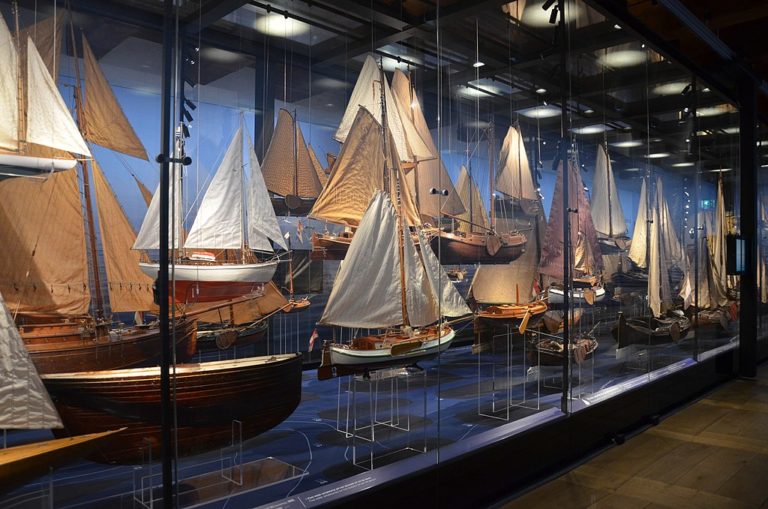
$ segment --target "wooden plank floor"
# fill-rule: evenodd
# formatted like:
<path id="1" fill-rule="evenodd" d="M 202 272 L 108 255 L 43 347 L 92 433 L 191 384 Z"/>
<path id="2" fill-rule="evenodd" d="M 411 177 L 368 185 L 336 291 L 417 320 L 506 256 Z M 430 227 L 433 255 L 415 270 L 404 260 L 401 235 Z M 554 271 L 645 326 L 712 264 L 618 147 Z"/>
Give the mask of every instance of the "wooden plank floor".
<path id="1" fill-rule="evenodd" d="M 566 508 L 606 508 L 637 509 L 674 508 L 679 509 L 768 508 L 768 363 L 758 367 L 758 377 L 755 381 L 737 380 L 731 381 L 702 399 L 664 420 L 658 425 L 595 457 L 560 477 L 501 506 L 505 509 Z"/>

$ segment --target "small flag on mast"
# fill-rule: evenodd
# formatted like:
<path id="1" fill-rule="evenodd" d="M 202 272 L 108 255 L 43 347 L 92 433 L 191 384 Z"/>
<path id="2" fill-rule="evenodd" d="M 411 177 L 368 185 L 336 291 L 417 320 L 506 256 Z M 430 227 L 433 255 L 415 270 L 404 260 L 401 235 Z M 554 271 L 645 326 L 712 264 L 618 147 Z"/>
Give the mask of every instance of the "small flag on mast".
<path id="1" fill-rule="evenodd" d="M 313 349 L 315 340 L 317 339 L 319 335 L 316 327 L 313 331 L 311 336 L 309 340 L 308 352 L 311 352 Z"/>

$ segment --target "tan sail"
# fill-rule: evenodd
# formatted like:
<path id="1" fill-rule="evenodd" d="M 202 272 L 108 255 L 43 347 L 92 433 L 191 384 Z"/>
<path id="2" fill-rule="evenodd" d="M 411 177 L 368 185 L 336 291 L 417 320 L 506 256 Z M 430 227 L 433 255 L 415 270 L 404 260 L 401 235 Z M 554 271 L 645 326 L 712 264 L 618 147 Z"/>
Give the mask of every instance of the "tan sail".
<path id="1" fill-rule="evenodd" d="M 133 177 L 138 187 L 146 206 L 150 205 L 152 198 L 152 193 L 134 174 Z"/>
<path id="2" fill-rule="evenodd" d="M 533 294 L 533 283 L 537 274 L 537 266 L 530 264 L 521 263 L 517 261 L 513 263 L 496 265 L 490 264 L 479 265 L 473 278 L 470 291 L 475 301 L 481 304 L 522 304 L 531 301 Z"/>
<path id="3" fill-rule="evenodd" d="M 521 133 L 515 127 L 510 126 L 504 139 L 502 146 L 499 171 L 497 172 L 495 189 L 512 198 L 518 200 L 539 201 L 538 193 L 534 185 L 533 178 Z"/>
<path id="4" fill-rule="evenodd" d="M 458 220 L 457 230 L 466 233 L 474 232 L 483 233 L 489 230 L 489 218 L 483 203 L 483 199 L 477 187 L 470 177 L 466 167 L 462 165 L 456 187 L 456 192 L 460 199 L 465 210 L 463 213 L 456 216 Z"/>
<path id="5" fill-rule="evenodd" d="M 419 211 L 423 215 L 435 218 L 440 217 L 442 203 L 442 214 L 457 215 L 464 212 L 464 208 L 455 190 L 449 175 L 442 161 L 438 159 L 438 150 L 434 143 L 418 98 L 412 91 L 410 80 L 401 70 L 396 70 L 392 80 L 392 92 L 399 115 L 414 126 L 417 134 L 427 147 L 433 158 L 420 161 L 413 170 L 407 174 L 406 179 L 417 204 Z M 431 188 L 448 190 L 448 198 L 438 195 L 434 195 L 430 193 Z"/>
<path id="6" fill-rule="evenodd" d="M 17 150 L 19 146 L 19 107 L 18 86 L 19 74 L 18 55 L 13 38 L 2 16 L 0 14 L 0 148 L 10 150 Z"/>
<path id="7" fill-rule="evenodd" d="M 83 113 L 80 124 L 85 139 L 106 148 L 128 155 L 149 161 L 146 150 L 127 119 L 97 61 L 84 35 L 82 40 L 85 69 L 85 101 Z"/>
<path id="8" fill-rule="evenodd" d="M 592 217 L 597 232 L 611 238 L 622 237 L 627 234 L 627 226 L 619 198 L 611 163 L 605 145 L 601 144 L 598 147 L 592 193 Z"/>
<path id="9" fill-rule="evenodd" d="M 349 137 L 342 147 L 325 188 L 317 199 L 309 216 L 318 219 L 347 225 L 356 226 L 360 221 L 376 190 L 384 190 L 384 175 L 385 171 L 382 128 L 369 111 L 360 107 Z M 420 224 L 419 215 L 407 186 L 401 188 L 404 215 L 409 224 L 416 225 Z M 394 178 L 390 178 L 390 185 L 394 186 Z"/>
<path id="10" fill-rule="evenodd" d="M 319 181 L 322 187 L 324 187 L 328 179 L 328 176 L 322 166 L 312 146 L 308 144 L 308 149 L 311 160 Z"/>
<path id="11" fill-rule="evenodd" d="M 299 125 L 287 110 L 281 109 L 278 114 L 278 120 L 271 140 L 261 166 L 263 176 L 269 191 L 281 196 L 295 195 L 305 198 L 316 198 L 323 189 L 323 185 L 319 179 L 312 161 Z"/>
<path id="12" fill-rule="evenodd" d="M 92 164 L 101 242 L 103 247 L 110 306 L 113 312 L 134 311 L 145 311 L 150 309 L 153 302 L 152 279 L 142 273 L 139 268 L 140 252 L 131 250 L 136 234 L 95 159 Z"/>
<path id="13" fill-rule="evenodd" d="M 641 269 L 647 268 L 647 247 L 649 226 L 648 221 L 649 216 L 648 211 L 648 200 L 646 183 L 646 179 L 643 178 L 640 192 L 638 209 L 628 256 Z"/>
<path id="14" fill-rule="evenodd" d="M 88 312 L 90 300 L 83 219 L 77 175 L 74 171 L 55 173 L 45 180 L 16 178 L 0 182 L 0 238 L 4 239 L 4 253 L 0 260 L 0 289 L 12 313 L 43 313 L 63 315 L 81 315 Z"/>
<path id="15" fill-rule="evenodd" d="M 62 15 L 51 16 L 19 31 L 19 39 L 23 46 L 29 38 L 31 39 L 38 51 L 46 68 L 54 80 L 58 80 L 61 61 L 62 47 L 62 38 L 66 17 Z M 22 61 L 23 69 L 26 69 L 26 60 Z M 26 51 L 22 51 L 23 58 L 26 58 Z"/>
<path id="16" fill-rule="evenodd" d="M 259 297 L 245 297 L 235 300 L 228 304 L 223 302 L 193 304 L 185 307 L 185 313 L 193 315 L 198 321 L 206 323 L 220 323 L 231 320 L 233 325 L 242 325 L 256 321 L 273 313 L 285 307 L 288 303 L 287 299 L 281 293 L 274 282 L 270 281 L 264 288 L 264 294 Z M 200 309 L 217 308 L 200 314 Z"/>
<path id="17" fill-rule="evenodd" d="M 673 227 L 666 200 L 664 196 L 662 179 L 657 177 L 656 182 L 655 197 L 650 228 L 648 272 L 648 292 L 649 306 L 655 316 L 660 316 L 672 307 L 672 296 L 669 278 L 669 270 L 674 264 L 684 269 L 684 261 L 682 261 L 682 249 Z"/>
<path id="18" fill-rule="evenodd" d="M 726 219 L 722 174 L 718 180 L 714 230 L 710 242 L 714 276 L 718 281 L 721 288 L 725 290 L 729 287 L 729 280 L 726 268 L 727 256 L 726 237 L 728 230 Z"/>

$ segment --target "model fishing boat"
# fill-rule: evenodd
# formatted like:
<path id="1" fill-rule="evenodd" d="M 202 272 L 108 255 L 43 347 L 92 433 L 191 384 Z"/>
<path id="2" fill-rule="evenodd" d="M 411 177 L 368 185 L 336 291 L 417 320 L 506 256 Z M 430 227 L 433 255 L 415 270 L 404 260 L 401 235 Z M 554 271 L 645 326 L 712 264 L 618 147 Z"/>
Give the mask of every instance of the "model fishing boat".
<path id="1" fill-rule="evenodd" d="M 597 244 L 597 236 L 581 176 L 570 158 L 567 163 L 568 197 L 564 197 L 563 188 L 564 169 L 562 160 L 558 164 L 557 177 L 548 221 L 542 249 L 542 255 L 539 269 L 542 275 L 548 276 L 551 281 L 547 289 L 549 305 L 561 304 L 564 302 L 565 287 L 569 287 L 569 302 L 573 305 L 592 305 L 603 300 L 606 294 L 598 276 L 602 268 L 602 257 Z M 565 249 L 570 250 L 570 259 L 572 263 L 572 281 L 564 284 L 563 254 Z M 576 209 L 573 213 L 569 213 L 569 237 L 564 239 L 563 207 Z"/>
<path id="2" fill-rule="evenodd" d="M 627 235 L 627 226 L 618 193 L 609 155 L 605 144 L 598 144 L 596 162 L 592 193 L 591 208 L 592 219 L 597 235 L 598 242 L 614 251 L 626 249 L 629 242 Z"/>
<path id="3" fill-rule="evenodd" d="M 60 428 L 62 424 L 58 414 L 25 348 L 9 312 L 0 295 L 0 357 L 3 361 L 3 368 L 0 372 L 0 400 L 4 402 L 3 411 L 0 415 L 0 428 L 7 430 Z M 13 446 L 0 449 L 0 494 L 46 474 L 53 468 L 80 458 L 105 445 L 119 429 L 101 433 Z"/>
<path id="4" fill-rule="evenodd" d="M 382 190 L 391 194 L 393 190 L 385 186 L 381 131 L 382 118 L 386 118 L 386 128 L 393 140 L 394 158 L 411 169 L 418 161 L 431 159 L 435 157 L 407 116 L 403 118 L 399 112 L 386 78 L 370 54 L 365 61 L 339 127 L 335 134 L 335 139 L 343 144 L 333 166 L 327 183 L 309 214 L 313 218 L 345 226 L 344 233 L 316 232 L 312 235 L 313 258 L 343 259 L 356 229 L 369 203 L 374 190 Z M 422 222 L 412 193 L 404 181 L 401 192 L 409 225 L 420 226 Z"/>
<path id="5" fill-rule="evenodd" d="M 264 283 L 271 280 L 277 268 L 278 260 L 274 255 L 271 242 L 287 249 L 266 189 L 253 148 L 249 140 L 248 149 L 251 170 L 250 185 L 246 184 L 243 160 L 243 129 L 241 124 L 236 132 L 200 204 L 196 218 L 183 243 L 181 237 L 183 232 L 179 178 L 182 169 L 174 162 L 173 174 L 175 178 L 174 199 L 178 205 L 174 210 L 175 233 L 174 244 L 176 259 L 172 268 L 176 300 L 183 303 L 212 302 L 262 292 Z M 159 187 L 151 202 L 133 248 L 144 250 L 159 248 Z M 152 262 L 143 262 L 138 265 L 147 276 L 157 277 L 159 264 Z M 177 150 L 183 151 L 181 134 L 177 133 Z M 191 252 L 195 249 L 219 250 L 219 253 L 203 252 Z M 261 261 L 254 251 L 271 257 Z"/>
<path id="6" fill-rule="evenodd" d="M 619 317 L 617 323 L 612 329 L 612 334 L 618 345 L 618 349 L 631 345 L 656 345 L 676 342 L 684 338 L 691 326 L 690 320 L 680 311 L 674 312 L 670 311 L 667 315 L 659 317 L 651 316 L 646 316 L 634 318 L 626 318 L 623 312 L 619 312 Z"/>
<path id="7" fill-rule="evenodd" d="M 280 109 L 272 138 L 263 159 L 261 169 L 267 190 L 277 196 L 271 198 L 274 209 L 281 213 L 290 213 L 296 215 L 306 214 L 311 208 L 315 200 L 319 195 L 327 178 L 319 163 L 307 146 L 298 121 L 286 109 Z"/>
<path id="8" fill-rule="evenodd" d="M 56 86 L 58 51 L 61 46 L 62 25 L 52 17 L 12 36 L 4 20 L 0 18 L 0 90 L 4 91 L 0 105 L 0 166 L 0 173 L 11 176 L 38 175 L 70 169 L 76 165 L 77 159 L 73 154 L 91 158 L 91 153 Z M 41 48 L 37 47 L 35 41 L 39 41 Z"/>
<path id="9" fill-rule="evenodd" d="M 533 350 L 528 350 L 528 358 L 531 365 L 554 366 L 560 366 L 563 362 L 564 346 L 561 340 L 554 338 L 542 338 L 531 343 Z M 577 364 L 581 364 L 585 361 L 593 357 L 594 353 L 597 349 L 598 343 L 593 334 L 589 333 L 576 333 L 574 338 L 570 340 L 568 349 L 570 353 L 571 361 Z"/>
<path id="10" fill-rule="evenodd" d="M 158 356 L 161 350 L 159 329 L 155 326 L 124 327 L 113 325 L 106 312 L 143 312 L 152 307 L 152 280 L 138 269 L 138 254 L 129 250 L 135 234 L 109 184 L 96 161 L 82 160 L 79 168 L 83 186 L 81 191 L 76 170 L 54 173 L 46 179 L 11 179 L 0 182 L 0 238 L 4 239 L 5 255 L 0 260 L 0 287 L 20 327 L 34 362 L 38 363 L 40 372 L 117 368 L 143 365 Z M 78 121 L 86 139 L 122 153 L 146 156 L 140 141 L 135 136 L 101 71 L 87 42 L 83 37 L 86 96 L 79 87 L 74 88 Z M 177 350 L 180 360 L 194 352 L 194 323 L 182 321 Z M 102 292 L 101 266 L 105 268 L 108 303 Z M 92 188 L 94 192 L 100 232 L 96 235 Z M 80 84 L 80 70 L 76 65 L 76 83 Z M 101 245 L 102 256 L 98 256 L 97 239 Z"/>
<path id="11" fill-rule="evenodd" d="M 285 354 L 192 364 L 178 364 L 174 370 L 174 397 L 177 422 L 175 433 L 177 450 L 181 456 L 207 451 L 231 444 L 233 420 L 242 422 L 242 439 L 251 438 L 277 425 L 292 413 L 300 401 L 301 385 L 301 354 Z M 157 388 L 160 383 L 160 367 L 105 371 L 94 371 L 44 375 L 43 380 L 64 423 L 64 431 L 56 434 L 92 433 L 125 426 L 118 443 L 91 456 L 96 461 L 115 463 L 137 463 L 148 456 L 148 448 L 153 448 L 152 457 L 157 457 L 161 446 L 161 395 Z"/>

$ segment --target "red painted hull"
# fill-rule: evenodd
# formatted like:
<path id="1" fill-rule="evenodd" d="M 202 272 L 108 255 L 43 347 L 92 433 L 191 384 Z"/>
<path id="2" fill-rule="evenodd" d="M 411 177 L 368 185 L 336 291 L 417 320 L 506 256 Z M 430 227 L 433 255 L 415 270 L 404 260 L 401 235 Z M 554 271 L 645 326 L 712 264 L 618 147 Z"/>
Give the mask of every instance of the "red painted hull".
<path id="1" fill-rule="evenodd" d="M 175 302 L 189 304 L 198 302 L 207 303 L 234 299 L 249 295 L 256 295 L 263 294 L 264 288 L 264 283 L 242 282 L 215 282 L 185 281 L 177 280 L 175 283 Z"/>

